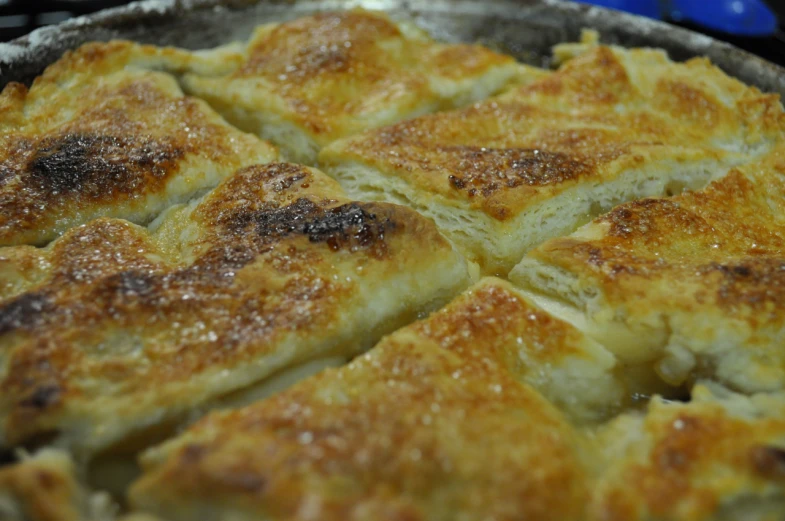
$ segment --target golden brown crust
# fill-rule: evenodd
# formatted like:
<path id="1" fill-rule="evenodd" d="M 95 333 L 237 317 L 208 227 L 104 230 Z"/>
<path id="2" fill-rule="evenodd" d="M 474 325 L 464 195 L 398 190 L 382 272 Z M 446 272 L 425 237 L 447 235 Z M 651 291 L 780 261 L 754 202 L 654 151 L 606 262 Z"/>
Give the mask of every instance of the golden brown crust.
<path id="1" fill-rule="evenodd" d="M 29 92 L 17 84 L 7 87 L 2 95 L 4 108 L 0 134 L 0 244 L 44 243 L 71 227 L 98 216 L 117 216 L 143 223 L 172 203 L 189 199 L 199 191 L 213 186 L 237 168 L 249 163 L 270 161 L 276 157 L 276 151 L 269 145 L 229 127 L 202 102 L 183 96 L 174 79 L 164 73 L 144 71 L 144 67 L 169 60 L 175 65 L 179 55 L 173 50 L 161 50 L 124 42 L 113 42 L 106 44 L 89 44 L 63 57 L 35 81 Z"/>
<path id="2" fill-rule="evenodd" d="M 124 493 L 138 451 L 172 437 L 143 455 L 144 474 L 130 490 L 131 519 L 214 520 L 565 521 L 781 521 L 785 514 L 785 400 L 781 394 L 734 395 L 715 382 L 747 393 L 785 389 L 785 217 L 780 202 L 785 196 L 785 114 L 777 98 L 732 80 L 702 58 L 675 65 L 661 51 L 617 49 L 586 43 L 561 50 L 571 58 L 557 73 L 528 69 L 479 46 L 437 44 L 414 27 L 379 14 L 359 10 L 322 14 L 258 28 L 249 42 L 198 54 L 121 42 L 87 44 L 53 64 L 30 88 L 9 84 L 0 96 L 0 460 L 19 448 L 60 447 L 70 454 L 47 451 L 0 468 L 0 516 L 37 521 L 95 521 L 113 513 L 79 484 L 74 474 L 88 475 L 106 489 Z M 334 173 L 359 162 L 371 190 L 422 208 L 435 201 L 453 214 L 463 236 L 474 236 L 473 215 L 492 237 L 475 257 L 484 271 L 504 272 L 529 248 L 496 244 L 531 232 L 517 219 L 530 211 L 534 227 L 560 214 L 559 197 L 588 200 L 584 213 L 540 235 L 553 237 L 620 201 L 654 191 L 665 194 L 705 182 L 715 169 L 744 164 L 702 190 L 666 199 L 644 199 L 619 206 L 574 234 L 541 245 L 510 277 L 531 291 L 488 277 L 439 311 L 388 336 L 367 354 L 277 392 L 319 364 L 346 362 L 383 336 L 446 301 L 469 282 L 465 263 L 429 219 L 397 205 L 350 200 L 335 181 L 315 170 L 275 160 L 275 148 L 224 123 L 207 101 L 244 129 L 261 134 L 274 127 L 280 141 L 312 162 L 322 145 L 321 162 Z M 339 138 L 429 112 L 466 104 L 515 83 L 515 90 L 467 108 L 406 121 L 330 144 Z M 715 380 L 695 388 L 689 404 L 653 398 L 645 411 L 630 411 L 658 390 L 676 394 L 699 380 Z M 693 185 L 673 173 L 681 169 L 704 169 Z M 580 190 L 619 182 L 607 193 Z M 178 81 L 205 101 L 183 96 Z"/>
<path id="3" fill-rule="evenodd" d="M 630 521 L 656 519 L 679 521 L 697 521 L 742 519 L 775 520 L 785 515 L 785 475 L 783 471 L 785 423 L 782 419 L 785 403 L 781 396 L 757 396 L 750 398 L 732 395 L 721 399 L 710 396 L 707 389 L 697 388 L 697 398 L 690 404 L 667 403 L 655 398 L 644 418 L 623 416 L 606 428 L 600 439 L 606 450 L 609 461 L 604 474 L 600 479 L 589 507 L 589 520 Z"/>
<path id="4" fill-rule="evenodd" d="M 780 348 L 785 317 L 780 311 L 785 304 L 785 237 L 782 226 L 785 217 L 778 202 L 785 196 L 785 149 L 780 147 L 760 161 L 734 170 L 703 190 L 668 199 L 647 199 L 619 206 L 570 237 L 552 240 L 533 251 L 510 276 L 523 283 L 531 282 L 528 269 L 535 264 L 553 266 L 576 278 L 573 288 L 598 288 L 600 299 L 585 310 L 599 329 L 616 320 L 638 334 L 647 334 L 639 347 L 647 360 L 668 364 L 666 354 L 681 346 L 698 359 L 687 363 L 687 373 L 666 379 L 718 378 L 734 388 L 748 390 L 782 389 L 785 384 L 785 359 Z"/>
<path id="5" fill-rule="evenodd" d="M 491 277 L 486 278 L 438 312 L 431 315 L 428 319 L 412 325 L 409 329 L 420 336 L 462 356 L 469 356 L 480 348 L 485 356 L 496 359 L 517 379 L 531 385 L 558 407 L 576 424 L 607 419 L 625 405 L 625 391 L 613 356 L 573 326 L 551 315 L 528 300 L 509 283 Z"/>
<path id="6" fill-rule="evenodd" d="M 320 357 L 353 355 L 386 328 L 393 327 L 400 318 L 461 288 L 466 276 L 464 264 L 430 223 L 408 210 L 388 204 L 346 202 L 336 184 L 321 173 L 295 165 L 274 164 L 243 169 L 204 198 L 200 204 L 171 210 L 154 234 L 121 220 L 100 219 L 71 231 L 40 253 L 47 275 L 0 304 L 0 339 L 2 343 L 0 407 L 3 445 L 34 443 L 43 436 L 56 436 L 60 443 L 90 454 L 138 428 L 192 411 L 221 395 L 258 382 L 276 370 Z M 5 261 L 19 273 L 29 261 L 28 248 L 4 249 Z M 371 304 L 375 312 L 369 316 L 358 316 Z M 23 264 L 14 265 L 17 251 Z"/>
<path id="7" fill-rule="evenodd" d="M 26 455 L 19 461 L 0 468 L 0 518 L 7 521 L 108 521 L 113 518 L 114 507 L 108 497 L 101 495 L 91 495 L 88 491 L 81 487 L 77 480 L 75 466 L 66 453 L 53 450 L 45 450 L 31 457 Z"/>
<path id="8" fill-rule="evenodd" d="M 372 166 L 386 175 L 400 177 L 418 190 L 434 194 L 455 205 L 468 207 L 503 222 L 576 185 L 611 181 L 624 172 L 668 157 L 674 161 L 729 159 L 735 151 L 766 145 L 768 141 L 777 138 L 785 127 L 785 117 L 776 96 L 765 95 L 730 78 L 703 60 L 677 64 L 668 61 L 664 54 L 651 50 L 625 50 L 597 47 L 565 64 L 558 72 L 493 99 L 462 110 L 420 117 L 339 142 L 321 152 L 320 161 L 330 172 L 342 164 L 357 162 Z"/>
<path id="9" fill-rule="evenodd" d="M 144 459 L 148 472 L 132 487 L 131 500 L 135 506 L 177 521 L 208 510 L 207 519 L 222 519 L 234 514 L 237 519 L 319 519 L 438 520 L 491 518 L 502 520 L 527 519 L 552 520 L 579 519 L 587 497 L 586 473 L 578 436 L 549 403 L 520 379 L 522 367 L 511 358 L 520 345 L 508 342 L 502 328 L 515 323 L 535 333 L 525 339 L 533 344 L 552 331 L 562 338 L 545 340 L 555 347 L 562 343 L 567 327 L 537 313 L 535 321 L 543 320 L 541 329 L 520 323 L 530 321 L 530 309 L 505 282 L 487 280 L 431 318 L 399 331 L 344 368 L 327 371 L 265 401 L 231 413 L 210 415 L 177 439 L 150 451 Z M 499 312 L 495 323 L 490 309 Z"/>
<path id="10" fill-rule="evenodd" d="M 320 146 L 355 132 L 470 100 L 471 87 L 483 81 L 491 81 L 488 94 L 497 92 L 512 80 L 518 69 L 513 59 L 476 45 L 448 45 L 435 43 L 417 28 L 396 24 L 383 13 L 354 10 L 343 12 L 323 13 L 257 29 L 244 54 L 245 61 L 233 74 L 222 77 L 187 75 L 185 81 L 187 88 L 197 95 L 224 109 L 228 118 L 237 107 L 259 115 L 268 122 L 285 121 L 300 129 Z"/>

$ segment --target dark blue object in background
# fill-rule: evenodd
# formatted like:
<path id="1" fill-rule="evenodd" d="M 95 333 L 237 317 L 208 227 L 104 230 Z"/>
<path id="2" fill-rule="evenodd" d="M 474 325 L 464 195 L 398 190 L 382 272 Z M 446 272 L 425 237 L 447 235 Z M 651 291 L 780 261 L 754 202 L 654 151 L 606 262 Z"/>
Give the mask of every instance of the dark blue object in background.
<path id="1" fill-rule="evenodd" d="M 736 35 L 747 36 L 768 36 L 774 34 L 778 28 L 777 17 L 767 5 L 760 0 L 672 0 L 668 14 L 673 21 L 687 21 L 695 23 L 710 29 Z"/>
<path id="2" fill-rule="evenodd" d="M 675 22 L 685 22 L 732 35 L 759 37 L 774 35 L 778 29 L 777 15 L 761 0 L 580 0 L 585 3 L 611 8 L 657 19 L 669 19 Z"/>

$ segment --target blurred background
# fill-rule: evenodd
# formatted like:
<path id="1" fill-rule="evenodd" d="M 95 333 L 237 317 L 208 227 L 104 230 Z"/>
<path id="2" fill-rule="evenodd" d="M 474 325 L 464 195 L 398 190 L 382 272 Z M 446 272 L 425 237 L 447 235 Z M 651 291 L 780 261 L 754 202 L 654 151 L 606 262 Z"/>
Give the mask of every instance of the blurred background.
<path id="1" fill-rule="evenodd" d="M 729 42 L 776 63 L 785 65 L 785 0 L 595 0 L 585 2 L 611 7 L 666 20 L 671 23 L 692 29 Z M 58 23 L 70 18 L 129 3 L 128 0 L 0 0 L 0 41 L 7 41 L 23 35 L 38 27 Z"/>

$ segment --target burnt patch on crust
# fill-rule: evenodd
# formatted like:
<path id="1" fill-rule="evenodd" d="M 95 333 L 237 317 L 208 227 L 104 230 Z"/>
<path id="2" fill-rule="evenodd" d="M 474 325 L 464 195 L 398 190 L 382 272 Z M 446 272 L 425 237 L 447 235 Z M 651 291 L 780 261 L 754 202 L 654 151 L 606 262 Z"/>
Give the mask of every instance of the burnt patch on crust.
<path id="1" fill-rule="evenodd" d="M 326 242 L 334 252 L 345 247 L 352 249 L 368 248 L 378 244 L 383 245 L 386 231 L 394 227 L 395 223 L 389 219 L 379 219 L 376 214 L 367 211 L 357 203 L 351 203 L 327 210 L 303 227 L 303 232 L 308 235 L 310 242 Z"/>
<path id="2" fill-rule="evenodd" d="M 22 295 L 0 306 L 0 334 L 4 334 L 20 328 L 29 329 L 33 329 L 44 321 L 44 316 L 52 312 L 55 308 L 54 303 L 49 295 L 45 293 L 34 292 L 22 294 Z"/>
<path id="3" fill-rule="evenodd" d="M 326 208 L 306 198 L 299 198 L 292 204 L 282 207 L 276 207 L 235 215 L 225 223 L 233 234 L 245 234 L 251 231 L 255 240 L 264 244 L 271 244 L 291 235 L 306 235 L 311 243 L 326 243 L 332 251 L 346 249 L 353 251 L 368 249 L 376 256 L 383 255 L 386 251 L 385 235 L 396 227 L 396 223 L 391 219 L 368 210 L 371 205 L 359 203 L 350 203 L 332 208 Z"/>
<path id="4" fill-rule="evenodd" d="M 26 230 L 47 226 L 42 224 L 54 214 L 63 211 L 68 215 L 77 207 L 90 203 L 108 204 L 114 201 L 125 200 L 160 191 L 170 177 L 176 173 L 178 165 L 188 151 L 186 145 L 179 146 L 176 138 L 167 137 L 154 139 L 137 135 L 120 136 L 87 132 L 65 132 L 36 140 L 16 138 L 6 142 L 5 146 L 11 151 L 0 163 L 0 186 L 18 179 L 17 186 L 0 191 L 0 239 L 6 239 Z"/>
<path id="5" fill-rule="evenodd" d="M 24 167 L 29 175 L 25 177 L 32 186 L 44 193 L 54 195 L 61 193 L 77 192 L 85 197 L 96 199 L 106 197 L 107 193 L 133 193 L 150 190 L 160 180 L 173 170 L 177 163 L 185 154 L 184 150 L 175 146 L 167 139 L 154 140 L 141 137 L 121 137 L 87 134 L 67 133 L 62 135 L 44 138 L 35 148 L 35 152 Z"/>
<path id="6" fill-rule="evenodd" d="M 785 481 L 785 448 L 769 446 L 755 446 L 750 451 L 750 460 L 756 472 L 768 478 Z"/>
<path id="7" fill-rule="evenodd" d="M 83 96 L 64 101 L 75 112 L 70 120 L 61 122 L 36 109 L 30 115 L 29 127 L 20 127 L 4 136 L 0 167 L 0 244 L 46 244 L 70 227 L 102 215 L 126 218 L 143 223 L 162 209 L 164 192 L 171 178 L 181 175 L 180 166 L 190 154 L 222 167 L 242 163 L 238 151 L 250 151 L 242 139 L 234 146 L 229 138 L 234 130 L 215 120 L 202 104 L 190 98 L 177 96 L 153 76 L 137 78 L 133 75 L 113 86 L 91 86 L 88 99 Z M 187 185 L 177 185 L 172 195 L 179 200 L 207 186 L 213 176 L 207 176 Z M 148 197 L 153 206 L 144 204 Z"/>
<path id="8" fill-rule="evenodd" d="M 501 190 L 515 188 L 522 185 L 529 186 L 541 186 L 559 184 L 591 174 L 595 169 L 594 165 L 588 160 L 558 152 L 550 152 L 534 149 L 512 148 L 501 149 L 469 146 L 449 146 L 440 148 L 440 152 L 453 156 L 451 170 L 455 173 L 449 177 L 450 185 L 457 190 L 464 190 L 470 198 L 479 195 L 487 197 Z"/>

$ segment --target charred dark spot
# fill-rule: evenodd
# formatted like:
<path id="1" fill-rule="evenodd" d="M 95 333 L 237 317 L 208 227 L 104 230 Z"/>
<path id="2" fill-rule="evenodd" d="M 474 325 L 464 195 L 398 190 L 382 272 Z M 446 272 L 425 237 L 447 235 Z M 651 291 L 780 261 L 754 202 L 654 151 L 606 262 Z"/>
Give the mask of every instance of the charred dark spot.
<path id="1" fill-rule="evenodd" d="M 639 272 L 635 267 L 621 264 L 612 264 L 608 272 L 611 277 L 615 277 L 623 274 L 630 275 L 634 275 Z"/>
<path id="2" fill-rule="evenodd" d="M 354 243 L 358 246 L 363 247 L 369 246 L 378 240 L 382 241 L 388 224 L 393 224 L 389 220 L 385 223 L 379 221 L 377 215 L 369 213 L 357 203 L 353 203 L 328 210 L 312 221 L 305 224 L 302 231 L 308 235 L 311 242 L 326 242 L 334 249 L 338 249 L 349 243 Z"/>
<path id="3" fill-rule="evenodd" d="M 20 328 L 30 329 L 41 323 L 44 315 L 54 310 L 54 305 L 48 294 L 31 292 L 23 294 L 2 306 L 0 306 L 0 334 L 4 334 Z"/>
<path id="4" fill-rule="evenodd" d="M 81 134 L 66 134 L 46 138 L 40 143 L 26 166 L 30 182 L 43 191 L 49 193 L 59 193 L 78 192 L 83 195 L 96 198 L 115 192 L 136 193 L 142 188 L 149 189 L 148 185 L 155 179 L 163 178 L 184 154 L 183 150 L 174 146 L 166 139 L 159 140 L 137 137 L 121 137 Z"/>
<path id="5" fill-rule="evenodd" d="M 162 279 L 160 275 L 144 273 L 137 271 L 126 271 L 109 276 L 98 283 L 93 289 L 87 298 L 88 301 L 100 302 L 109 315 L 114 313 L 120 308 L 130 305 L 155 305 L 161 289 Z"/>
<path id="6" fill-rule="evenodd" d="M 333 208 L 326 209 L 306 198 L 301 198 L 290 205 L 236 216 L 229 224 L 235 233 L 247 233 L 248 225 L 252 226 L 255 237 L 265 244 L 271 244 L 285 237 L 293 235 L 306 235 L 312 243 L 327 243 L 333 251 L 345 248 L 352 250 L 384 245 L 385 233 L 395 228 L 395 224 L 390 218 L 380 218 L 377 214 L 369 212 L 361 203 L 351 203 Z"/>
<path id="7" fill-rule="evenodd" d="M 768 478 L 775 479 L 785 479 L 785 449 L 777 447 L 767 446 L 756 446 L 751 449 L 750 454 L 750 458 L 753 466 L 757 472 Z"/>
<path id="8" fill-rule="evenodd" d="M 26 408 L 32 408 L 42 410 L 47 408 L 54 404 L 58 401 L 61 391 L 59 386 L 55 384 L 46 384 L 36 388 L 30 396 L 21 401 L 19 405 Z"/>
<path id="9" fill-rule="evenodd" d="M 462 176 L 452 175 L 448 179 L 453 188 L 467 191 L 471 196 L 480 194 L 487 197 L 503 188 L 515 188 L 522 185 L 529 186 L 542 186 L 562 183 L 592 173 L 594 168 L 591 163 L 578 157 L 556 152 L 549 152 L 533 149 L 524 149 L 514 148 L 504 149 L 464 146 L 440 146 L 440 151 L 454 157 L 454 169 Z"/>

